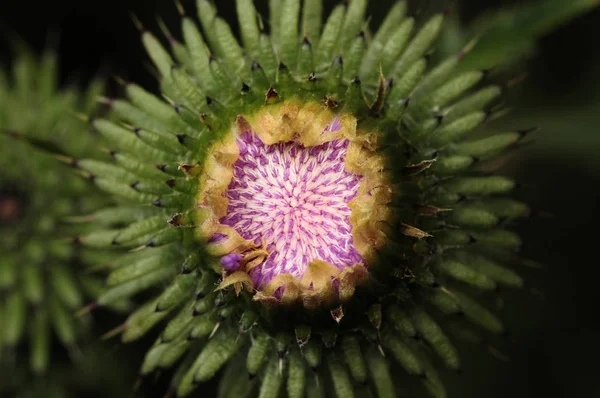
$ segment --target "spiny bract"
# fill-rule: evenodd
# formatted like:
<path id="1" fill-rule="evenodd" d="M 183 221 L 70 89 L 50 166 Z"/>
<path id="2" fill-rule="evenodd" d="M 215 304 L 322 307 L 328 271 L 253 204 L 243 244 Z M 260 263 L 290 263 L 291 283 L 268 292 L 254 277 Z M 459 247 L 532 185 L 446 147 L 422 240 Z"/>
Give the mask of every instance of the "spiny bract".
<path id="1" fill-rule="evenodd" d="M 0 320 L 0 350 L 2 361 L 20 360 L 18 345 L 22 339 L 29 339 L 29 367 L 36 373 L 44 372 L 48 366 L 51 347 L 51 328 L 65 348 L 72 349 L 81 333 L 82 319 L 76 319 L 72 314 L 84 303 L 84 296 L 95 297 L 102 288 L 102 280 L 92 275 L 81 273 L 82 262 L 96 263 L 105 256 L 88 249 L 75 247 L 70 240 L 86 228 L 69 226 L 66 218 L 78 214 L 85 214 L 107 204 L 103 194 L 93 186 L 72 173 L 69 167 L 56 161 L 51 152 L 67 152 L 79 156 L 89 156 L 92 152 L 93 136 L 86 137 L 81 134 L 90 127 L 73 114 L 74 110 L 88 113 L 95 107 L 96 97 L 100 94 L 102 85 L 99 81 L 92 84 L 84 94 L 72 89 L 57 91 L 56 54 L 48 50 L 39 60 L 28 49 L 19 44 L 11 73 L 0 67 L 0 236 Z"/>
<path id="2" fill-rule="evenodd" d="M 471 140 L 462 139 L 487 119 L 491 103 L 501 94 L 498 87 L 481 85 L 483 72 L 459 70 L 464 51 L 427 70 L 427 55 L 442 27 L 443 15 L 435 15 L 416 29 L 403 1 L 397 2 L 375 34 L 370 33 L 366 20 L 367 0 L 352 0 L 335 7 L 323 26 L 321 0 L 271 0 L 269 21 L 258 15 L 252 0 L 237 0 L 242 47 L 210 1 L 196 1 L 203 34 L 181 7 L 183 44 L 163 27 L 172 51 L 167 51 L 155 37 L 140 26 L 143 42 L 160 76 L 164 101 L 134 84 L 125 84 L 127 98 L 108 101 L 120 122 L 94 120 L 93 127 L 111 144 L 113 162 L 81 165 L 101 188 L 131 203 L 92 214 L 98 229 L 79 240 L 88 247 L 125 247 L 138 249 L 115 262 L 104 293 L 94 305 L 106 305 L 155 287 L 167 287 L 128 318 L 122 328 L 124 342 L 139 338 L 162 320 L 169 320 L 143 362 L 142 375 L 180 363 L 171 383 L 174 393 L 184 397 L 225 367 L 219 392 L 222 397 L 248 396 L 275 397 L 284 391 L 291 397 L 316 396 L 330 390 L 340 397 L 353 397 L 355 383 L 381 397 L 396 396 L 390 369 L 396 363 L 421 379 L 435 397 L 446 395 L 428 353 L 432 350 L 450 369 L 460 369 L 458 353 L 432 313 L 457 314 L 496 334 L 504 330 L 498 319 L 463 290 L 493 291 L 498 285 L 521 287 L 522 279 L 504 265 L 518 262 L 519 237 L 506 229 L 512 219 L 527 215 L 528 207 L 504 196 L 516 186 L 510 179 L 480 172 L 479 164 L 519 144 L 524 133 L 512 132 Z M 245 369 L 252 377 L 237 377 Z"/>

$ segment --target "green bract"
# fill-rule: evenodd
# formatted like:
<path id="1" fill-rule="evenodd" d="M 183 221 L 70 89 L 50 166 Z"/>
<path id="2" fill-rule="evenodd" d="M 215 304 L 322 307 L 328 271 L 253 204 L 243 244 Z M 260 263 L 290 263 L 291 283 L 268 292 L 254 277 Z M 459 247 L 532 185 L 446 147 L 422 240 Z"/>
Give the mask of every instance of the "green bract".
<path id="1" fill-rule="evenodd" d="M 92 127 L 110 143 L 112 162 L 84 161 L 77 163 L 99 186 L 128 204 L 104 209 L 91 215 L 96 230 L 79 238 L 85 248 L 123 247 L 137 250 L 113 262 L 106 290 L 93 305 L 107 305 L 147 290 L 160 292 L 129 317 L 122 329 L 124 342 L 138 338 L 162 321 L 166 323 L 142 364 L 142 375 L 179 363 L 171 385 L 178 396 L 185 396 L 223 369 L 219 396 L 230 397 L 323 396 L 324 392 L 350 398 L 359 388 L 370 390 L 373 396 L 391 397 L 396 395 L 391 369 L 398 364 L 408 373 L 420 377 L 434 397 L 446 396 L 432 361 L 433 353 L 450 369 L 460 369 L 459 355 L 438 320 L 439 314 L 462 315 L 473 324 L 494 333 L 503 333 L 502 323 L 466 291 L 492 291 L 499 286 L 520 287 L 523 280 L 507 266 L 521 262 L 515 254 L 521 239 L 508 229 L 512 220 L 528 215 L 528 207 L 505 196 L 516 186 L 511 179 L 482 172 L 483 164 L 519 144 L 525 133 L 510 132 L 470 140 L 467 135 L 486 121 L 500 88 L 484 85 L 482 71 L 457 71 L 465 51 L 429 68 L 426 60 L 443 23 L 442 14 L 420 22 L 407 15 L 405 2 L 399 1 L 389 12 L 383 24 L 372 35 L 366 22 L 367 0 L 352 0 L 336 7 L 322 25 L 321 0 L 271 0 L 269 20 L 258 15 L 252 0 L 237 0 L 242 46 L 209 0 L 196 1 L 203 34 L 181 8 L 183 43 L 168 34 L 169 52 L 154 35 L 142 29 L 142 40 L 159 73 L 163 99 L 134 84 L 125 84 L 126 98 L 108 101 L 119 121 L 95 120 Z M 210 243 L 197 234 L 206 223 L 205 206 L 197 199 L 207 183 L 227 183 L 219 178 L 214 159 L 229 153 L 217 151 L 236 126 L 258 115 L 275 114 L 290 104 L 318 105 L 325 112 L 348 115 L 356 122 L 356 134 L 385 160 L 380 170 L 391 196 L 384 202 L 393 215 L 379 221 L 375 230 L 379 244 L 366 265 L 367 279 L 335 304 L 282 305 L 276 294 L 248 288 L 248 277 L 230 285 Z M 245 369 L 252 378 L 238 377 Z"/>
<path id="2" fill-rule="evenodd" d="M 84 303 L 85 297 L 94 297 L 102 287 L 101 279 L 82 272 L 82 262 L 97 263 L 102 257 L 92 250 L 76 247 L 71 240 L 86 228 L 69 226 L 66 218 L 79 214 L 85 214 L 107 203 L 102 194 L 90 184 L 72 173 L 69 167 L 57 161 L 50 152 L 72 153 L 80 156 L 92 154 L 93 137 L 85 132 L 89 127 L 74 115 L 74 110 L 87 113 L 94 107 L 95 99 L 101 89 L 101 83 L 93 83 L 85 94 L 71 89 L 57 92 L 57 83 L 55 53 L 46 52 L 40 60 L 22 48 L 14 60 L 12 73 L 0 68 L 0 236 L 0 317 L 2 324 L 0 331 L 0 352 L 3 360 L 10 361 L 11 356 L 21 356 L 18 346 L 22 340 L 29 341 L 29 363 L 32 370 L 39 373 L 44 372 L 48 366 L 53 330 L 57 338 L 68 349 L 72 349 L 81 333 L 82 319 L 75 319 L 74 312 Z"/>

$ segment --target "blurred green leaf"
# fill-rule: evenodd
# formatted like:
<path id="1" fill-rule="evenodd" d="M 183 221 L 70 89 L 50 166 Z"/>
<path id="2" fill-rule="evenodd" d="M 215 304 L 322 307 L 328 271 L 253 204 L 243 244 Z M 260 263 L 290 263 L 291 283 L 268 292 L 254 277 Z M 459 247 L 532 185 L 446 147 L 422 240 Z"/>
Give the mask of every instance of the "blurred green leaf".
<path id="1" fill-rule="evenodd" d="M 508 62 L 525 55 L 533 49 L 536 40 L 572 19 L 599 5 L 599 0 L 543 0 L 535 3 L 509 9 L 497 10 L 483 15 L 474 22 L 472 30 L 476 38 L 472 49 L 464 58 L 461 67 L 465 69 L 489 69 Z"/>
<path id="2" fill-rule="evenodd" d="M 534 143 L 526 149 L 532 155 L 539 155 L 551 158 L 556 158 L 577 160 L 587 169 L 596 173 L 600 173 L 600 159 L 597 154 L 600 149 L 600 111 L 600 101 L 582 105 L 559 104 L 547 107 L 537 107 L 522 105 L 518 111 L 503 120 L 496 126 L 498 130 L 514 128 L 514 126 L 539 126 L 540 130 L 532 136 Z"/>

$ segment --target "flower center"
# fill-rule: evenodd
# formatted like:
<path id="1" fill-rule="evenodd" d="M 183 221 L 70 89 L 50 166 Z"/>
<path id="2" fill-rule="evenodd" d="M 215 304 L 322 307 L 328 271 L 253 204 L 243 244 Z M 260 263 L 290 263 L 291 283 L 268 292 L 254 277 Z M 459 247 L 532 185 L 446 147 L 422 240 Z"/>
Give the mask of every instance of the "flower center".
<path id="1" fill-rule="evenodd" d="M 336 114 L 319 102 L 302 102 L 296 98 L 270 105 L 251 115 L 238 115 L 229 133 L 214 143 L 199 175 L 199 187 L 194 214 L 195 238 L 206 243 L 206 252 L 215 260 L 213 264 L 223 277 L 218 289 L 233 287 L 238 295 L 242 288 L 252 294 L 252 299 L 268 306 L 300 304 L 311 309 L 345 302 L 352 297 L 356 288 L 368 279 L 368 266 L 377 261 L 377 251 L 387 243 L 387 236 L 381 228 L 390 217 L 388 207 L 392 193 L 385 167 L 385 159 L 376 152 L 377 142 L 371 134 L 357 128 L 357 119 L 349 113 Z"/>
<path id="2" fill-rule="evenodd" d="M 233 227 L 242 237 L 259 245 L 265 244 L 270 254 L 264 262 L 250 270 L 253 281 L 259 287 L 263 286 L 276 276 L 282 274 L 290 274 L 299 279 L 303 276 L 307 266 L 312 260 L 323 260 L 341 269 L 363 261 L 354 245 L 350 220 L 351 210 L 347 204 L 357 195 L 361 177 L 346 171 L 344 162 L 349 142 L 341 139 L 331 141 L 321 145 L 309 147 L 293 142 L 266 145 L 252 132 L 243 132 L 237 140 L 240 151 L 239 157 L 233 166 L 233 176 L 226 195 L 228 202 L 227 215 L 219 221 L 223 224 Z"/>

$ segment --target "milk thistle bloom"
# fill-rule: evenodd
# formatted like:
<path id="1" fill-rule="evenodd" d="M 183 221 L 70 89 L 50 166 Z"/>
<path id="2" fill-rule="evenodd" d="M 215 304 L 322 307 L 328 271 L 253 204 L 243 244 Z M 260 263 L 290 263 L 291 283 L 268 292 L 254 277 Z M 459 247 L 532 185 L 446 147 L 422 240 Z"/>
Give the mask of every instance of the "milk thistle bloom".
<path id="1" fill-rule="evenodd" d="M 16 51 L 12 73 L 0 67 L 0 237 L 0 364 L 8 363 L 11 368 L 23 358 L 26 346 L 29 350 L 29 368 L 36 373 L 44 373 L 49 366 L 53 335 L 72 353 L 85 328 L 87 319 L 78 319 L 72 314 L 87 300 L 96 296 L 102 288 L 102 280 L 94 275 L 81 273 L 85 260 L 95 263 L 108 256 L 90 250 L 76 247 L 71 242 L 72 237 L 83 232 L 85 227 L 75 227 L 67 223 L 69 217 L 90 212 L 107 203 L 101 192 L 73 174 L 69 167 L 56 161 L 50 151 L 70 152 L 78 156 L 90 155 L 93 142 L 92 136 L 82 136 L 89 126 L 74 115 L 74 111 L 89 113 L 96 107 L 95 99 L 101 92 L 102 85 L 99 81 L 91 84 L 87 92 L 71 89 L 57 90 L 56 53 L 47 50 L 40 60 L 24 47 Z"/>
<path id="2" fill-rule="evenodd" d="M 435 15 L 416 29 L 403 1 L 396 3 L 374 35 L 366 22 L 367 0 L 352 0 L 336 7 L 323 25 L 321 0 L 271 0 L 268 24 L 257 12 L 252 0 L 237 0 L 242 46 L 209 0 L 196 1 L 203 35 L 180 5 L 184 43 L 178 41 L 163 27 L 172 52 L 140 25 L 143 42 L 160 76 L 163 100 L 132 83 L 123 84 L 127 99 L 105 99 L 118 121 L 94 120 L 93 126 L 109 143 L 113 162 L 78 164 L 99 187 L 123 199 L 123 204 L 92 214 L 97 230 L 79 237 L 83 246 L 132 248 L 136 250 L 115 262 L 104 293 L 89 309 L 160 287 L 166 287 L 133 314 L 115 332 L 122 332 L 124 342 L 139 338 L 164 319 L 168 321 L 142 364 L 142 375 L 179 363 L 172 380 L 172 392 L 184 397 L 223 368 L 219 395 L 227 398 L 255 394 L 262 397 L 318 395 L 330 391 L 341 397 L 354 396 L 355 385 L 383 398 L 397 395 L 390 371 L 398 365 L 410 374 L 419 376 L 434 397 L 446 396 L 429 354 L 432 350 L 450 369 L 460 369 L 458 353 L 436 318 L 438 313 L 461 315 L 476 325 L 497 334 L 504 330 L 498 318 L 463 291 L 465 286 L 486 292 L 502 286 L 521 287 L 522 279 L 507 266 L 518 262 L 519 237 L 508 229 L 511 220 L 528 215 L 528 206 L 504 196 L 516 186 L 511 179 L 479 173 L 478 165 L 519 144 L 523 131 L 466 140 L 465 136 L 486 121 L 500 88 L 482 84 L 484 72 L 460 70 L 465 50 L 428 70 L 426 58 L 443 24 L 443 15 Z"/>

